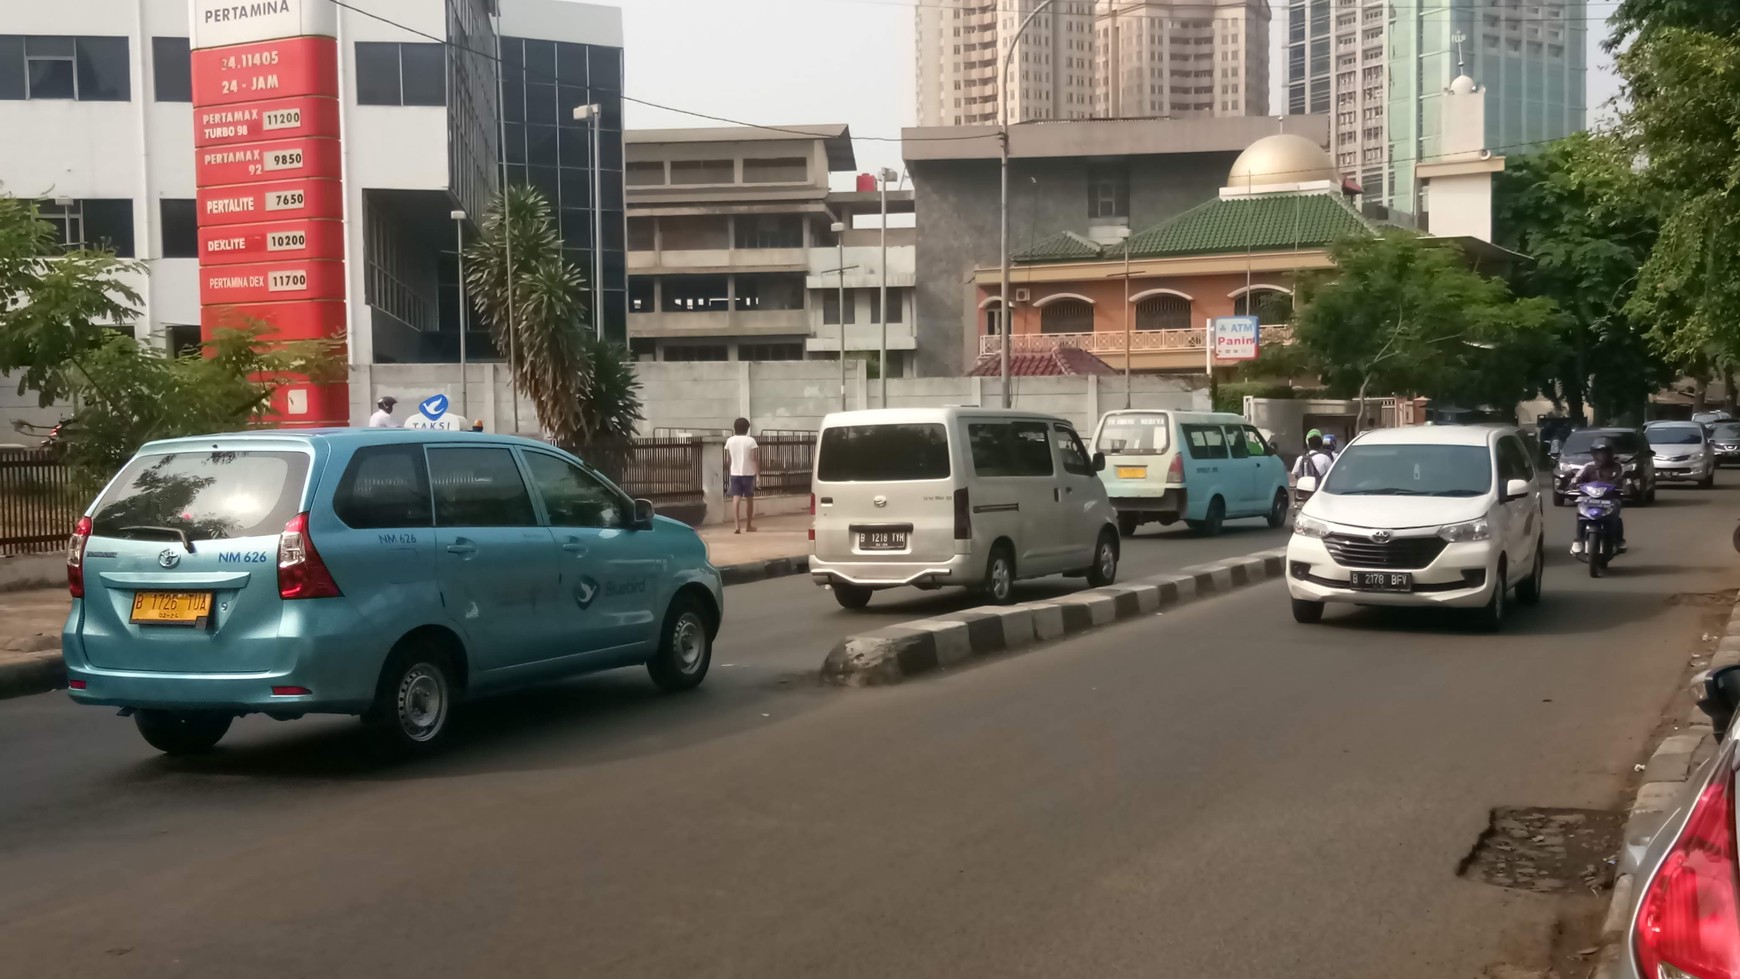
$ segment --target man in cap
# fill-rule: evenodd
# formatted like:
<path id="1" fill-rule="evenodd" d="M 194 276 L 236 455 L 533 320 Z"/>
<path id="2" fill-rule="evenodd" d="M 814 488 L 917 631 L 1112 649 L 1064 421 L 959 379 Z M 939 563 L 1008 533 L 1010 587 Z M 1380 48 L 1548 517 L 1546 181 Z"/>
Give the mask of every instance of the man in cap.
<path id="1" fill-rule="evenodd" d="M 377 401 L 377 409 L 371 416 L 368 423 L 369 428 L 387 428 L 400 427 L 398 421 L 393 417 L 392 412 L 397 402 L 393 396 L 384 396 Z"/>

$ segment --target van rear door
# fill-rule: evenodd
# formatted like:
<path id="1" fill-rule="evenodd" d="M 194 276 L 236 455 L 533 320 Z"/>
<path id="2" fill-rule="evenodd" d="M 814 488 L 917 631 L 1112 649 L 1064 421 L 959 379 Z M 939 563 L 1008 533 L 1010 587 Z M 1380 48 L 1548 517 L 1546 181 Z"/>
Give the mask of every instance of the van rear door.
<path id="1" fill-rule="evenodd" d="M 92 531 L 83 556 L 84 595 L 77 637 L 91 666 L 101 669 L 175 673 L 246 673 L 267 671 L 274 666 L 282 605 L 276 576 L 280 535 L 301 510 L 313 458 L 307 443 L 282 442 L 226 448 L 220 443 L 137 455 L 111 483 L 91 512 Z"/>
<path id="2" fill-rule="evenodd" d="M 817 497 L 815 528 L 817 554 L 827 561 L 886 560 L 904 562 L 946 561 L 955 554 L 954 479 L 948 428 L 941 420 L 933 422 L 843 424 L 823 429 L 817 449 L 814 491 Z"/>

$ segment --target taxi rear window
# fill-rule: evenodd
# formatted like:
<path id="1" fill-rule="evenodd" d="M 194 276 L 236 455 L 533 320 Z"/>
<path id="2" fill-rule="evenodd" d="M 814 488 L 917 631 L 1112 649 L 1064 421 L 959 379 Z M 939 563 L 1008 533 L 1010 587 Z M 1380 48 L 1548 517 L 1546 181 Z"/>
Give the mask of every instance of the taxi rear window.
<path id="1" fill-rule="evenodd" d="M 135 456 L 102 496 L 91 519 L 96 537 L 154 539 L 185 533 L 192 540 L 218 540 L 277 535 L 297 512 L 308 471 L 310 457 L 297 451 L 206 450 Z"/>

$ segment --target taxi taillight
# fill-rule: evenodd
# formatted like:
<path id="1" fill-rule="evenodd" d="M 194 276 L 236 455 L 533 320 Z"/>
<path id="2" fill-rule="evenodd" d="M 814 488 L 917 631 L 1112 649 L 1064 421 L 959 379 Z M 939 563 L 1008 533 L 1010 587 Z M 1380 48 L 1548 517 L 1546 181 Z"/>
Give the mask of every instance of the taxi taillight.
<path id="1" fill-rule="evenodd" d="M 66 559 L 68 584 L 70 595 L 74 598 L 83 598 L 85 594 L 83 567 L 86 546 L 93 531 L 91 517 L 86 516 L 79 519 L 72 534 L 69 539 Z"/>
<path id="2" fill-rule="evenodd" d="M 280 538 L 278 552 L 278 583 L 280 596 L 283 600 L 339 597 L 341 592 L 321 558 L 308 531 L 308 513 L 300 513 L 288 521 Z"/>

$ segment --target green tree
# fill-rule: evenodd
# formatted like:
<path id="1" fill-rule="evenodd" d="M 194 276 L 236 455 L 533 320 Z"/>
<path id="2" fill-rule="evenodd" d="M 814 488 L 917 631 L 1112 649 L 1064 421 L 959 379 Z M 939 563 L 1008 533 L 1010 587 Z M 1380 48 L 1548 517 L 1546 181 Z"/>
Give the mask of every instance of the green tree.
<path id="1" fill-rule="evenodd" d="M 584 274 L 567 261 L 546 200 L 533 187 L 511 186 L 493 202 L 480 223 L 480 235 L 466 251 L 466 285 L 476 311 L 493 336 L 498 349 L 509 358 L 517 385 L 532 401 L 541 429 L 556 444 L 572 450 L 630 438 L 642 412 L 638 381 L 622 348 L 598 338 L 588 325 L 588 289 Z"/>
<path id="2" fill-rule="evenodd" d="M 42 406 L 69 402 L 73 405 L 63 452 L 78 484 L 88 492 L 100 487 L 146 440 L 235 430 L 256 423 L 268 409 L 273 392 L 292 375 L 328 378 L 337 374 L 336 341 L 276 342 L 263 324 L 243 323 L 239 329 L 219 331 L 201 354 L 177 357 L 134 341 L 137 295 L 124 281 L 142 268 L 99 249 L 64 250 L 58 246 L 51 226 L 37 219 L 34 204 L 0 195 L 0 288 L 8 298 L 0 310 L 0 371 L 17 377 L 19 394 L 34 393 Z"/>
<path id="3" fill-rule="evenodd" d="M 1605 44 L 1611 51 L 1634 39 L 1648 41 L 1661 31 L 1675 28 L 1723 35 L 1740 34 L 1740 0 L 1622 0 L 1609 20 L 1611 34 Z"/>
<path id="4" fill-rule="evenodd" d="M 1505 284 L 1470 270 L 1460 249 L 1394 228 L 1377 235 L 1344 238 L 1330 248 L 1335 270 L 1302 278 L 1296 299 L 1295 342 L 1331 393 L 1363 400 L 1374 395 L 1411 394 L 1475 405 L 1512 405 L 1531 394 L 1551 356 L 1556 310 L 1548 300 L 1513 298 Z"/>
<path id="5" fill-rule="evenodd" d="M 1593 408 L 1597 419 L 1606 419 L 1635 406 L 1672 379 L 1641 324 L 1623 312 L 1636 286 L 1638 268 L 1649 256 L 1656 239 L 1660 196 L 1638 169 L 1626 143 L 1614 137 L 1581 133 L 1511 160 L 1497 182 L 1494 204 L 1496 242 L 1529 256 L 1512 271 L 1511 283 L 1518 294 L 1552 299 L 1564 313 L 1548 394 L 1577 420 L 1587 420 L 1586 408 Z"/>

